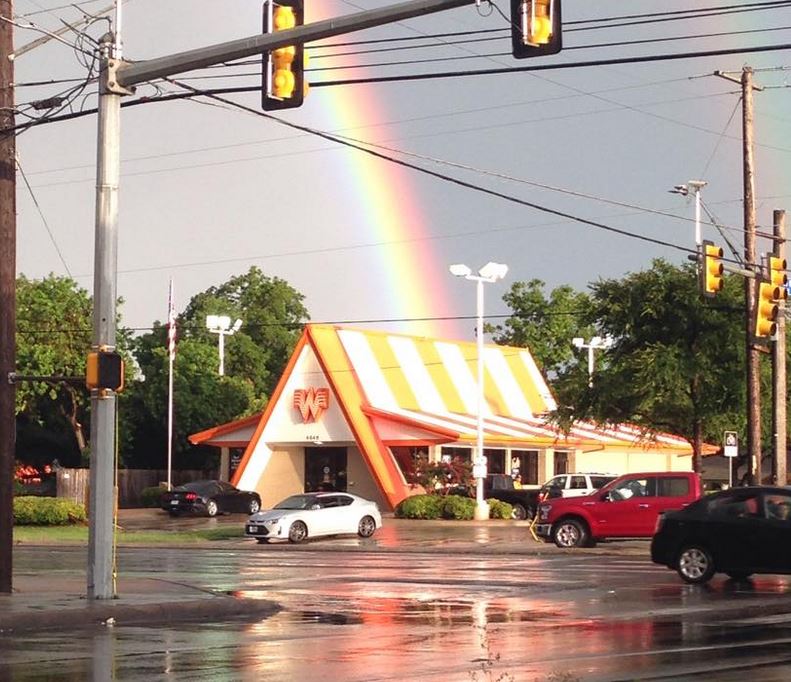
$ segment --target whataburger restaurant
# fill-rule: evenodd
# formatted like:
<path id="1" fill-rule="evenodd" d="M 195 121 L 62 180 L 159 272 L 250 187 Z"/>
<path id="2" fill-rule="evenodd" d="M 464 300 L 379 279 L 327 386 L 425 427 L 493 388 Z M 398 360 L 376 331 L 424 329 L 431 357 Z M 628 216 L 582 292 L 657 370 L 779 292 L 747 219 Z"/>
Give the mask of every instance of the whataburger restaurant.
<path id="1" fill-rule="evenodd" d="M 476 344 L 318 324 L 306 327 L 264 412 L 194 434 L 190 442 L 221 447 L 221 475 L 242 489 L 258 491 L 266 508 L 290 494 L 326 488 L 345 490 L 376 501 L 384 510 L 392 510 L 398 502 L 417 491 L 406 480 L 419 452 L 432 460 L 473 457 L 477 434 L 478 394 Z M 640 471 L 691 470 L 691 446 L 685 439 L 667 434 L 655 434 L 647 441 L 635 427 L 607 428 L 580 422 L 564 435 L 542 416 L 555 408 L 555 401 L 528 349 L 487 344 L 484 349 L 484 451 L 490 473 L 519 475 L 524 485 L 539 485 L 555 474 L 570 472 L 627 473 Z M 230 466 L 232 451 L 242 452 L 237 467 Z"/>

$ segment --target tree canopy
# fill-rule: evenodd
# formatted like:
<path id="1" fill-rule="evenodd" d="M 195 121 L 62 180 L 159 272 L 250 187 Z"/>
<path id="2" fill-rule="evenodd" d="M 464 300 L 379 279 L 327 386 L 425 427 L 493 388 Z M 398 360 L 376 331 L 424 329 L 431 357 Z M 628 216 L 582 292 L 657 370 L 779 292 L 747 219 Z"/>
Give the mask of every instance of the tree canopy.
<path id="1" fill-rule="evenodd" d="M 649 439 L 652 432 L 665 431 L 686 437 L 692 444 L 697 471 L 703 441 L 720 443 L 723 428 L 744 429 L 744 312 L 741 279 L 727 277 L 725 288 L 713 301 L 704 301 L 698 292 L 694 265 L 675 266 L 663 260 L 655 260 L 650 269 L 617 279 L 600 280 L 590 286 L 590 294 L 577 294 L 562 286 L 545 297 L 538 281 L 514 285 L 505 299 L 514 312 L 496 341 L 526 343 L 549 375 L 556 374 L 552 384 L 560 406 L 555 418 L 566 426 L 574 419 L 587 419 L 606 424 L 632 423 L 641 427 Z M 611 349 L 597 353 L 597 367 L 589 387 L 586 359 L 574 353 L 570 340 L 578 335 L 588 339 L 592 333 L 613 338 Z"/>

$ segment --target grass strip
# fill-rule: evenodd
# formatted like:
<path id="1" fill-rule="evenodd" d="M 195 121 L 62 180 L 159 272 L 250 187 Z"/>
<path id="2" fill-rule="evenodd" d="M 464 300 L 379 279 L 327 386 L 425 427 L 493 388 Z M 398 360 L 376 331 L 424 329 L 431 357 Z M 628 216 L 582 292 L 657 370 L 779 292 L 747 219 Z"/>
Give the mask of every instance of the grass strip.
<path id="1" fill-rule="evenodd" d="M 129 531 L 118 529 L 116 539 L 119 544 L 145 544 L 162 545 L 185 544 L 240 539 L 244 537 L 243 527 L 224 527 L 215 529 L 186 531 L 157 531 L 151 530 Z M 14 544 L 83 544 L 88 542 L 88 526 L 15 526 L 13 530 Z"/>

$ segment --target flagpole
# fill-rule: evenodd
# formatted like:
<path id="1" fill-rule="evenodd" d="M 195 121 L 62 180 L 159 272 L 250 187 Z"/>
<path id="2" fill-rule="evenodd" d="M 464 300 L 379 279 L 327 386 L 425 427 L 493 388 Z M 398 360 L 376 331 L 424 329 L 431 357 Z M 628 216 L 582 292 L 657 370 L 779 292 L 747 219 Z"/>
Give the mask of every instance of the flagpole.
<path id="1" fill-rule="evenodd" d="M 168 351 L 169 363 L 168 386 L 168 421 L 167 436 L 168 440 L 167 445 L 167 491 L 171 490 L 172 486 L 171 480 L 172 462 L 173 422 L 173 372 L 175 349 L 175 318 L 173 288 L 173 280 L 171 277 L 169 291 L 168 320 Z"/>

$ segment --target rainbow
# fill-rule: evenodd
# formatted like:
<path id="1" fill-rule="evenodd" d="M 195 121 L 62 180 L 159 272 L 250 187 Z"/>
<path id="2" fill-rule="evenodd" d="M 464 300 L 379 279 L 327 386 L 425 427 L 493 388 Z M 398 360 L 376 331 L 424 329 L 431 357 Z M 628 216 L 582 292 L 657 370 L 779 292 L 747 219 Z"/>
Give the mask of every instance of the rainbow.
<path id="1" fill-rule="evenodd" d="M 457 324 L 453 322 L 429 319 L 448 315 L 451 309 L 449 289 L 453 281 L 448 272 L 448 258 L 436 249 L 415 185 L 417 177 L 415 172 L 361 152 L 351 150 L 341 156 L 342 171 L 337 174 L 347 180 L 347 192 L 354 197 L 360 211 L 355 218 L 376 246 L 377 267 L 372 268 L 372 286 L 386 294 L 383 298 L 382 317 L 399 320 L 394 331 L 431 337 L 452 336 Z M 329 112 L 328 122 L 324 129 L 351 129 L 350 136 L 355 137 L 354 128 L 362 130 L 373 121 L 386 120 L 382 105 L 376 98 L 375 86 L 350 87 L 334 89 L 323 89 L 320 95 Z M 339 7 L 328 0 L 313 1 L 306 9 L 306 21 L 317 21 L 337 14 Z M 360 139 L 371 139 L 370 133 L 361 133 Z M 355 69 L 354 77 L 362 77 L 361 69 Z M 335 75 L 342 79 L 342 71 Z"/>

